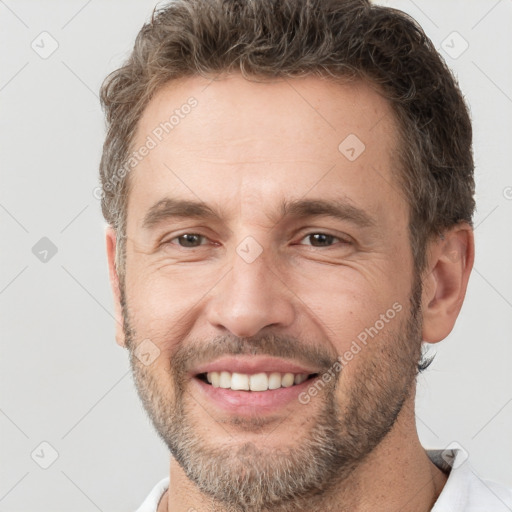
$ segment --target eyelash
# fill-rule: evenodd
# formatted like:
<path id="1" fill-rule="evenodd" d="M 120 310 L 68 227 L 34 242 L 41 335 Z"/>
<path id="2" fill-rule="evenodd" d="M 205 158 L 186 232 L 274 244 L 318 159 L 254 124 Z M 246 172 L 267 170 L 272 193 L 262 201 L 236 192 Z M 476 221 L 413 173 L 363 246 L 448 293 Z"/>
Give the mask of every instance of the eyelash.
<path id="1" fill-rule="evenodd" d="M 162 243 L 167 246 L 168 244 L 175 245 L 184 250 L 191 249 L 196 249 L 206 244 L 200 244 L 199 246 L 191 247 L 186 247 L 173 243 L 172 242 L 181 238 L 187 235 L 197 236 L 203 239 L 207 239 L 207 237 L 198 233 L 188 232 L 177 236 Z M 314 231 L 306 234 L 300 239 L 303 240 L 314 235 L 321 235 L 337 240 L 343 244 L 352 244 L 349 240 L 331 234 L 318 231 Z M 305 244 L 311 247 L 318 248 L 332 248 L 334 245 L 322 246 L 314 246 L 311 244 Z"/>

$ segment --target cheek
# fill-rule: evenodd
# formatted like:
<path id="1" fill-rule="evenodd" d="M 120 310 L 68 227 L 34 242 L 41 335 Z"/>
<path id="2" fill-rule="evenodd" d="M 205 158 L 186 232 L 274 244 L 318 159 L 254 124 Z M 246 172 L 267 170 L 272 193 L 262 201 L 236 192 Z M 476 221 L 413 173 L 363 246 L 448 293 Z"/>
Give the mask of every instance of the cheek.
<path id="1" fill-rule="evenodd" d="M 137 271 L 133 268 L 127 273 L 126 288 L 126 294 L 130 323 L 140 340 L 147 338 L 154 342 L 167 355 L 171 355 L 176 349 L 176 345 L 188 334 L 194 323 L 194 317 L 203 303 L 207 294 L 213 287 L 218 280 L 218 274 L 208 276 L 206 272 L 174 269 L 161 270 L 147 269 Z"/>
<path id="2" fill-rule="evenodd" d="M 382 333 L 396 327 L 408 305 L 407 288 L 395 279 L 389 279 L 389 274 L 376 269 L 372 272 L 365 268 L 344 267 L 335 268 L 326 266 L 324 273 L 320 267 L 312 274 L 308 275 L 303 271 L 300 277 L 288 281 L 295 295 L 300 299 L 299 306 L 310 319 L 317 325 L 340 355 L 349 349 L 354 340 L 364 341 L 369 337 L 368 331 Z"/>

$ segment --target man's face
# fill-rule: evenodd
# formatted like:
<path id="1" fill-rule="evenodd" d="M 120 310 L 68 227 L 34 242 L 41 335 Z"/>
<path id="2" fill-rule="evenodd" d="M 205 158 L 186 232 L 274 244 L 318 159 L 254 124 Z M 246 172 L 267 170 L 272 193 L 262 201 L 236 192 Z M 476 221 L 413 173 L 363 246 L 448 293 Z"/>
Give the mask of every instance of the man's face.
<path id="1" fill-rule="evenodd" d="M 212 82 L 196 77 L 169 84 L 152 99 L 139 123 L 134 149 L 140 148 L 177 109 L 179 120 L 131 173 L 127 217 L 124 329 L 138 391 L 156 428 L 189 478 L 205 493 L 227 504 L 260 507 L 277 506 L 291 497 L 325 492 L 350 473 L 389 431 L 412 390 L 420 351 L 421 323 L 418 307 L 421 291 L 415 278 L 408 236 L 408 207 L 395 178 L 397 142 L 393 115 L 387 102 L 363 83 L 339 85 L 313 77 L 268 83 L 255 83 L 233 76 Z M 134 356 L 138 344 L 145 343 L 150 355 L 140 359 Z M 180 201 L 197 203 L 215 215 L 184 205 Z M 193 108 L 182 108 L 190 97 L 196 98 Z"/>

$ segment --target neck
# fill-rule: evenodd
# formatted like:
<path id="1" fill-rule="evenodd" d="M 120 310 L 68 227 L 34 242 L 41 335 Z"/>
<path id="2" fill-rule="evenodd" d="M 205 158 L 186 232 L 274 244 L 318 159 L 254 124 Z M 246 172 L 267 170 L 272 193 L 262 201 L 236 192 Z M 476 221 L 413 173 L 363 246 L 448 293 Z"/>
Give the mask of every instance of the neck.
<path id="1" fill-rule="evenodd" d="M 447 476 L 432 463 L 420 443 L 416 430 L 413 400 L 407 400 L 391 431 L 357 468 L 329 494 L 286 503 L 283 507 L 273 508 L 271 512 L 299 512 L 315 510 L 326 512 L 373 512 L 377 510 L 384 512 L 394 512 L 398 510 L 414 510 L 418 512 L 427 512 L 431 510 L 446 482 Z M 188 512 L 192 510 L 203 512 L 235 512 L 229 506 L 213 502 L 202 494 L 186 476 L 179 465 L 171 457 L 170 472 L 170 486 L 159 504 L 158 512 Z"/>

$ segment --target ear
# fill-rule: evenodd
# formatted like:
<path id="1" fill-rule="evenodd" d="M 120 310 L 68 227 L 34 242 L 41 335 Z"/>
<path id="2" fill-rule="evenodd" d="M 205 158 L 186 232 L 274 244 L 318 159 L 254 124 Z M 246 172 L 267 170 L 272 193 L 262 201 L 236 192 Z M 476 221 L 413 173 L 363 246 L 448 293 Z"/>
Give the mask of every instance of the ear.
<path id="1" fill-rule="evenodd" d="M 423 278 L 422 308 L 423 312 L 423 340 L 430 343 L 436 343 L 447 337 L 452 330 L 462 306 L 474 260 L 474 236 L 472 227 L 466 223 L 461 223 L 456 226 L 444 232 L 441 238 L 429 243 L 428 260 L 428 266 Z"/>
<path id="2" fill-rule="evenodd" d="M 117 238 L 115 230 L 110 225 L 105 230 L 107 255 L 108 261 L 110 284 L 113 292 L 115 313 L 116 327 L 116 342 L 122 347 L 126 348 L 125 339 L 123 328 L 123 316 L 121 304 L 121 295 L 120 291 L 119 278 L 115 262 Z"/>

